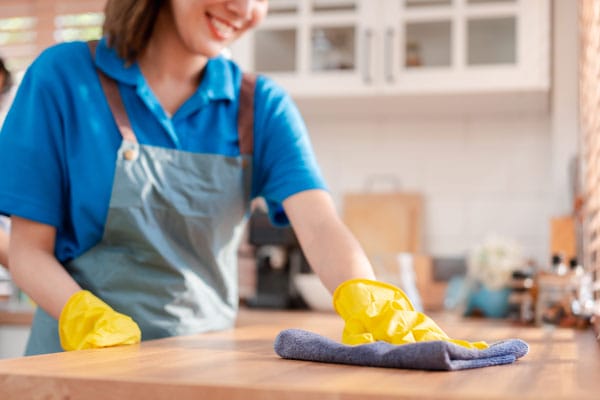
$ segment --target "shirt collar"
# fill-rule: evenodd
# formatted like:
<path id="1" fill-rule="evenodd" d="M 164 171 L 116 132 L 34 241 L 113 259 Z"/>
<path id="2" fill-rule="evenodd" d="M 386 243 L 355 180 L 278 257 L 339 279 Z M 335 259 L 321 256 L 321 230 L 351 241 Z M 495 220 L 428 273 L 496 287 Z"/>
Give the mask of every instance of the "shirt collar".
<path id="1" fill-rule="evenodd" d="M 108 76 L 116 81 L 135 86 L 137 85 L 142 77 L 137 63 L 132 63 L 127 65 L 125 60 L 121 59 L 113 48 L 108 47 L 106 40 L 106 38 L 102 38 L 98 44 L 96 50 L 95 65 Z"/>
<path id="2" fill-rule="evenodd" d="M 209 59 L 205 67 L 204 75 L 201 83 L 195 95 L 199 95 L 208 100 L 232 100 L 235 98 L 234 81 L 230 63 L 222 56 Z M 137 62 L 127 65 L 126 61 L 119 57 L 115 50 L 107 45 L 106 38 L 102 38 L 97 46 L 96 52 L 95 63 L 98 68 L 111 78 L 119 82 L 134 86 L 142 85 L 145 81 L 138 66 Z"/>
<path id="3" fill-rule="evenodd" d="M 203 78 L 199 88 L 199 92 L 204 93 L 208 99 L 215 100 L 232 100 L 235 98 L 234 81 L 230 61 L 221 56 L 209 59 L 206 65 Z"/>

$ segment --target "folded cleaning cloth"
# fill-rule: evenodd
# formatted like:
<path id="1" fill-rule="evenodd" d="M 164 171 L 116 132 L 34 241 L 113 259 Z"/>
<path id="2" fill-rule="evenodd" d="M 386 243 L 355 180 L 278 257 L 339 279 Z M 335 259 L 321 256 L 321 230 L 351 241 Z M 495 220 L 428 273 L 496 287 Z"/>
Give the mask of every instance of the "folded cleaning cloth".
<path id="1" fill-rule="evenodd" d="M 281 358 L 300 360 L 378 367 L 431 370 L 458 370 L 506 364 L 512 363 L 527 354 L 529 348 L 526 342 L 519 339 L 509 339 L 491 344 L 489 348 L 482 350 L 470 349 L 445 341 L 428 341 L 399 345 L 394 345 L 381 341 L 362 345 L 350 346 L 339 343 L 315 333 L 297 329 L 288 329 L 279 333 L 274 344 L 275 351 Z"/>

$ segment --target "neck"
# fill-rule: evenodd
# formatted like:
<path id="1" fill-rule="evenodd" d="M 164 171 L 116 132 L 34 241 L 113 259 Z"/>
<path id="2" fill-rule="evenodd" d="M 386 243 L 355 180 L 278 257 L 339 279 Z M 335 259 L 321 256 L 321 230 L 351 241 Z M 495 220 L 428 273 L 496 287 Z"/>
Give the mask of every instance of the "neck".
<path id="1" fill-rule="evenodd" d="M 164 7 L 159 14 L 151 37 L 146 48 L 138 59 L 138 64 L 145 79 L 168 115 L 174 115 L 179 108 L 196 90 L 201 80 L 202 74 L 209 58 L 194 53 L 188 49 L 174 27 L 174 23 L 169 7 Z"/>
<path id="2" fill-rule="evenodd" d="M 173 81 L 180 84 L 197 86 L 200 81 L 201 74 L 208 60 L 206 56 L 195 54 L 187 48 L 173 27 L 174 22 L 169 7 L 164 7 L 159 14 L 151 37 L 146 48 L 139 58 L 138 63 L 145 77 L 150 84 L 158 82 Z"/>

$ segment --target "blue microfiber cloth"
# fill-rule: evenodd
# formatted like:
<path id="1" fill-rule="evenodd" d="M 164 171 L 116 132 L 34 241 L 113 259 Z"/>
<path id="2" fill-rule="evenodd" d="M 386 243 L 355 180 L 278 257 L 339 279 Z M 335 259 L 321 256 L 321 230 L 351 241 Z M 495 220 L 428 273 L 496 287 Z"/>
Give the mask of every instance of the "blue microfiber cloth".
<path id="1" fill-rule="evenodd" d="M 402 345 L 394 345 L 381 341 L 362 345 L 350 346 L 339 343 L 315 333 L 297 329 L 288 329 L 279 333 L 274 344 L 275 351 L 281 358 L 300 360 L 378 367 L 431 370 L 458 370 L 506 364 L 512 363 L 527 354 L 529 349 L 527 343 L 519 339 L 510 339 L 494 343 L 484 350 L 468 349 L 446 341 L 432 341 L 420 342 Z"/>

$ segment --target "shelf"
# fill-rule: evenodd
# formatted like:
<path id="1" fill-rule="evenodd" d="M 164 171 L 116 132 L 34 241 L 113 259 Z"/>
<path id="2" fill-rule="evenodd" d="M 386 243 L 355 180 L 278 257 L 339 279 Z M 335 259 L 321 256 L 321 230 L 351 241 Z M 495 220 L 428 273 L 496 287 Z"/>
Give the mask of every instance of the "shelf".
<path id="1" fill-rule="evenodd" d="M 383 118 L 414 117 L 474 116 L 495 115 L 519 115 L 528 114 L 545 115 L 550 112 L 550 94 L 546 91 L 501 91 L 475 93 L 434 93 L 426 94 L 418 93 L 402 95 L 395 94 L 371 96 L 358 95 L 354 96 L 304 97 L 293 98 L 304 117 L 342 117 L 355 118 L 366 117 L 370 118 L 377 117 Z"/>

